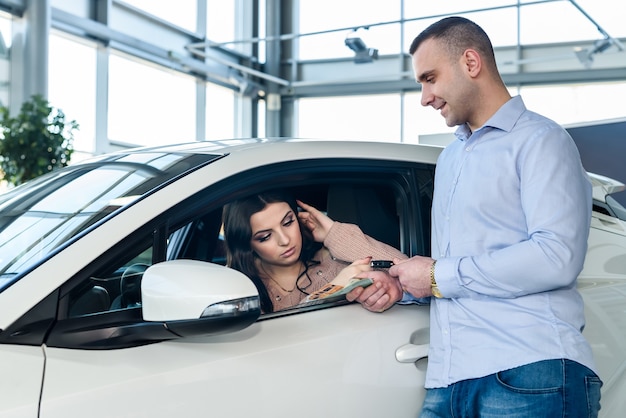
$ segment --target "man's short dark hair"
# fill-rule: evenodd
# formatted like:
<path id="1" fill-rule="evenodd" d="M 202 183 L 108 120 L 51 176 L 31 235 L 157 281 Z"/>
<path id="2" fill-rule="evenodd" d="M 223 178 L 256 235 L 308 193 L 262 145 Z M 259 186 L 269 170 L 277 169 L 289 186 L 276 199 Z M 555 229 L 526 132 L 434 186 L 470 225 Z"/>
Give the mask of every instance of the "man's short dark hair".
<path id="1" fill-rule="evenodd" d="M 438 21 L 429 26 L 414 39 L 409 50 L 410 55 L 414 54 L 422 43 L 429 39 L 435 39 L 441 42 L 447 50 L 448 55 L 452 58 L 456 58 L 469 48 L 474 49 L 495 69 L 495 58 L 492 45 L 488 36 L 482 28 L 471 20 L 461 17 L 456 16 L 444 18 Z"/>

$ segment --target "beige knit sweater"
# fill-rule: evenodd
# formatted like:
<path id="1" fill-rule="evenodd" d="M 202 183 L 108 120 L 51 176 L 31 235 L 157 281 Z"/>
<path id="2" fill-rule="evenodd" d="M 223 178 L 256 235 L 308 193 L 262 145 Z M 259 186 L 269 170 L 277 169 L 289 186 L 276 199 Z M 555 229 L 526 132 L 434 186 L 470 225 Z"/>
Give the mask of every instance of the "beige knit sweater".
<path id="1" fill-rule="evenodd" d="M 342 269 L 346 267 L 355 260 L 371 256 L 375 259 L 390 260 L 397 258 L 408 258 L 403 253 L 391 246 L 378 241 L 364 234 L 358 226 L 335 221 L 324 242 L 324 247 L 317 252 L 314 259 L 320 263 L 312 266 L 308 269 L 307 274 L 299 280 L 300 287 L 309 294 L 317 290 L 334 279 Z M 298 304 L 307 296 L 296 288 L 291 292 L 286 292 L 278 287 L 273 282 L 263 280 L 274 306 L 274 311 L 285 309 Z"/>

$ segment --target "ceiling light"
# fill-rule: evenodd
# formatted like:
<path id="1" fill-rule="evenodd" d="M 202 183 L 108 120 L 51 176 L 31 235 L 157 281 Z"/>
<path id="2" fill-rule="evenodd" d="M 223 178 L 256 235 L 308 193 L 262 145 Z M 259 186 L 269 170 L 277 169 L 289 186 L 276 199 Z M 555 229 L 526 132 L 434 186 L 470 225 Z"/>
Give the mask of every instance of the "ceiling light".
<path id="1" fill-rule="evenodd" d="M 354 61 L 356 63 L 370 63 L 374 61 L 372 60 L 378 59 L 378 50 L 373 48 L 368 48 L 364 40 L 360 37 L 355 35 L 359 28 L 355 28 L 357 29 L 352 30 L 350 35 L 345 39 L 345 45 L 349 47 L 355 54 Z"/>
<path id="2" fill-rule="evenodd" d="M 576 56 L 581 63 L 586 67 L 584 68 L 590 68 L 592 64 L 594 59 L 594 55 L 601 53 L 605 51 L 612 46 L 613 42 L 612 38 L 605 38 L 594 41 L 593 48 L 577 49 L 575 51 Z"/>

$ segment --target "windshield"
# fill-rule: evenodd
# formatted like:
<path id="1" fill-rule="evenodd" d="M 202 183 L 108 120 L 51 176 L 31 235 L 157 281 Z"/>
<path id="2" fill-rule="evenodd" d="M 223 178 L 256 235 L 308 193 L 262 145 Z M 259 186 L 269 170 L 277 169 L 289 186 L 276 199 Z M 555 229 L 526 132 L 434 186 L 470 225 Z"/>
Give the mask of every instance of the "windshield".
<path id="1" fill-rule="evenodd" d="M 606 198 L 606 202 L 608 205 L 612 210 L 616 217 L 617 217 L 622 220 L 626 221 L 626 208 L 623 207 L 616 199 L 609 195 L 607 195 Z"/>
<path id="2" fill-rule="evenodd" d="M 195 169 L 222 156 L 216 155 L 145 152 L 141 153 L 118 154 L 95 161 L 76 165 L 52 172 L 0 195 L 0 292 L 23 273 L 41 263 L 55 250 L 64 245 L 98 221 L 117 212 L 181 174 Z"/>

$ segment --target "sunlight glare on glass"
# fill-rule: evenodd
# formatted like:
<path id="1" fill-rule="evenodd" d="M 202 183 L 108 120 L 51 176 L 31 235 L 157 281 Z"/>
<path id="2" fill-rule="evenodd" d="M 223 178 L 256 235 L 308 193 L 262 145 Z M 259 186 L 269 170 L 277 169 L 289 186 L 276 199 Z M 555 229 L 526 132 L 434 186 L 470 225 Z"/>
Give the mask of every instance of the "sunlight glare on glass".
<path id="1" fill-rule="evenodd" d="M 195 78 L 171 71 L 166 71 L 136 59 L 130 59 L 118 54 L 111 54 L 109 61 L 109 111 L 108 130 L 110 139 L 134 145 L 158 145 L 162 144 L 188 142 L 196 140 L 195 133 Z"/>
<path id="2" fill-rule="evenodd" d="M 389 95 L 374 95 L 347 97 L 304 98 L 299 100 L 299 137 L 308 138 L 351 140 L 375 140 L 389 142 L 401 142 L 400 100 L 398 95 L 391 94 Z"/>
<path id="3" fill-rule="evenodd" d="M 78 152 L 91 153 L 95 152 L 96 118 L 95 106 L 96 102 L 96 46 L 82 39 L 76 38 L 71 38 L 67 35 L 61 36 L 51 32 L 49 39 L 48 76 L 48 101 L 54 107 L 63 111 L 66 117 L 66 121 L 76 120 L 80 128 L 74 132 L 74 149 Z M 76 160 L 74 155 L 71 160 Z"/>
<path id="4" fill-rule="evenodd" d="M 304 34 L 343 28 L 347 28 L 347 30 L 300 37 L 300 59 L 309 59 L 351 57 L 353 53 L 344 43 L 346 38 L 350 35 L 351 29 L 378 22 L 398 21 L 400 17 L 400 1 L 372 2 L 366 4 L 359 0 L 343 0 L 339 2 L 335 0 L 306 0 L 300 2 L 300 28 L 299 33 Z M 367 36 L 366 44 L 370 47 L 378 49 L 380 54 L 399 53 L 400 45 L 400 34 L 398 25 L 371 26 L 363 36 Z"/>
<path id="5" fill-rule="evenodd" d="M 197 0 L 178 0 L 174 1 L 168 0 L 124 0 L 124 2 L 164 20 L 191 31 L 196 31 Z"/>

